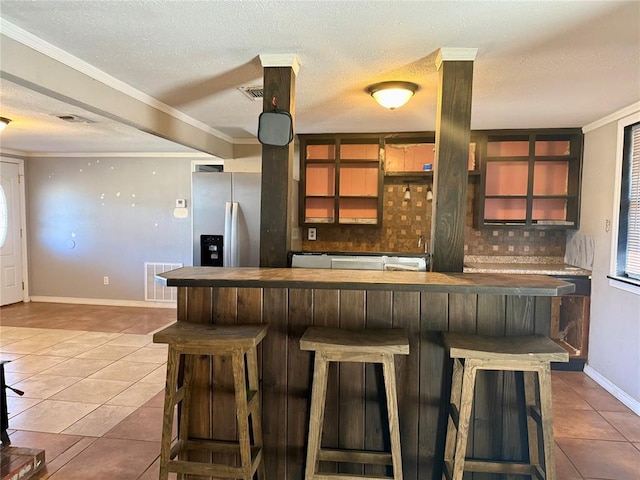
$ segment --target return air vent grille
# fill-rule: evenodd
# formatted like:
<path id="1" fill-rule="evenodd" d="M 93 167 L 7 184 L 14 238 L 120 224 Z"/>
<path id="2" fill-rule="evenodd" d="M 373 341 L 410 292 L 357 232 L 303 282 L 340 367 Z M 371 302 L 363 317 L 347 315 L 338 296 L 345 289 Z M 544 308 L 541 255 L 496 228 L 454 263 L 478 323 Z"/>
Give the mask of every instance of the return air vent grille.
<path id="1" fill-rule="evenodd" d="M 165 287 L 155 282 L 155 275 L 178 268 L 182 267 L 184 264 L 178 263 L 145 262 L 145 301 L 158 302 L 177 302 L 177 287 Z"/>
<path id="2" fill-rule="evenodd" d="M 264 94 L 264 88 L 261 86 L 251 86 L 249 87 L 239 87 L 239 90 L 252 100 L 259 100 L 263 98 Z"/>
<path id="3" fill-rule="evenodd" d="M 86 123 L 84 124 L 98 123 L 94 121 L 78 115 L 68 114 L 63 114 L 61 115 L 55 115 L 58 119 L 71 123 Z"/>

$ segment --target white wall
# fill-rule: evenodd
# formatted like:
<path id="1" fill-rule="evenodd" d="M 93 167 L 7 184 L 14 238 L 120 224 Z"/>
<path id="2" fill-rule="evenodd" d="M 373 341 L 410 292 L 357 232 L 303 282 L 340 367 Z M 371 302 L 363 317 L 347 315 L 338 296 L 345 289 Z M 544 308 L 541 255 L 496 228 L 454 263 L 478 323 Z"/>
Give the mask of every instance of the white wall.
<path id="1" fill-rule="evenodd" d="M 596 244 L 593 270 L 588 365 L 585 371 L 610 387 L 619 398 L 640 413 L 640 369 L 640 288 L 637 294 L 611 286 L 609 279 L 615 223 L 614 213 L 618 196 L 617 192 L 618 138 L 618 118 L 640 110 L 640 105 L 636 104 L 619 115 L 613 116 L 607 121 L 585 127 L 585 135 L 581 211 L 581 233 L 594 237 Z M 613 222 L 613 227 L 608 229 L 608 222 Z"/>

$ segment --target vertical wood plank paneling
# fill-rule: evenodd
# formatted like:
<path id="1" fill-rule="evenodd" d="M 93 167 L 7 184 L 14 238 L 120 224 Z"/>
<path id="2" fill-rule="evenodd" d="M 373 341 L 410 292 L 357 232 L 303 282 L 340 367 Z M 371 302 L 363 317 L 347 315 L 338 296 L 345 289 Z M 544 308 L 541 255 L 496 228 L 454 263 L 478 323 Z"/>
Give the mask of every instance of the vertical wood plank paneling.
<path id="1" fill-rule="evenodd" d="M 232 356 L 214 356 L 212 360 L 212 401 L 213 423 L 213 438 L 220 440 L 236 440 L 236 415 L 229 412 L 236 412 L 236 408 L 234 392 L 234 383 L 232 361 Z M 237 323 L 237 288 L 215 288 L 213 292 L 213 303 L 215 307 L 214 322 L 220 325 L 233 325 Z M 232 464 L 237 460 L 235 455 L 214 454 L 214 461 L 227 465 Z"/>
<path id="2" fill-rule="evenodd" d="M 288 363 L 287 367 L 288 375 L 287 439 L 288 455 L 288 478 L 295 479 L 302 479 L 308 432 L 308 418 L 310 405 L 309 401 L 311 389 L 311 373 L 313 358 L 312 352 L 300 351 L 299 341 L 307 327 L 312 325 L 312 310 L 313 290 L 307 289 L 290 289 L 289 294 Z"/>
<path id="3" fill-rule="evenodd" d="M 550 336 L 551 320 L 552 299 L 549 297 L 535 297 L 534 333 L 538 335 L 543 335 Z"/>
<path id="4" fill-rule="evenodd" d="M 397 382 L 401 389 L 398 395 L 398 412 L 399 416 L 403 470 L 403 478 L 407 480 L 418 479 L 418 426 L 420 350 L 420 324 L 415 322 L 420 315 L 420 292 L 395 292 L 393 298 L 393 328 L 404 328 L 408 334 L 410 350 L 409 355 L 395 355 L 394 360 Z"/>
<path id="5" fill-rule="evenodd" d="M 386 413 L 382 364 L 365 364 L 365 450 L 390 451 L 389 432 L 386 420 Z M 366 328 L 392 328 L 392 311 L 393 293 L 389 291 L 366 291 Z M 365 466 L 365 474 L 372 475 L 384 474 L 387 468 L 378 466 Z"/>
<path id="6" fill-rule="evenodd" d="M 473 437 L 473 458 L 488 459 L 500 458 L 502 454 L 502 415 L 503 377 L 502 371 L 478 371 L 474 402 L 475 410 Z M 479 295 L 477 311 L 477 334 L 499 336 L 505 336 L 506 300 L 504 295 Z M 502 475 L 473 473 L 474 480 L 500 480 Z"/>
<path id="7" fill-rule="evenodd" d="M 263 361 L 262 365 L 263 423 L 263 433 L 265 448 L 265 469 L 270 478 L 281 479 L 294 478 L 288 476 L 287 469 L 288 458 L 287 445 L 287 413 L 288 405 L 287 398 L 288 369 L 288 289 L 268 288 L 263 290 L 263 322 L 269 325 L 268 333 L 262 343 L 262 351 Z"/>
<path id="8" fill-rule="evenodd" d="M 190 356 L 187 361 L 192 362 L 193 380 L 191 384 L 191 398 L 189 408 L 190 415 L 189 422 L 189 435 L 201 438 L 212 438 L 211 399 L 211 358 Z M 185 296 L 187 321 L 197 323 L 213 323 L 213 311 L 215 307 L 213 303 L 213 289 L 208 287 L 188 288 Z M 202 452 L 193 452 L 189 454 L 189 458 L 198 461 L 210 461 L 210 455 Z M 178 311 L 185 311 L 179 304 Z"/>
<path id="9" fill-rule="evenodd" d="M 448 405 L 448 389 L 445 385 L 450 384 L 450 375 L 445 367 L 445 350 L 442 343 L 440 332 L 448 330 L 448 293 L 423 293 L 421 294 L 420 319 L 420 388 L 418 440 L 418 474 L 420 479 L 432 479 L 441 478 L 442 472 L 442 460 L 444 452 L 444 436 L 438 434 L 446 429 L 446 405 Z"/>
<path id="10" fill-rule="evenodd" d="M 326 395 L 324 425 L 321 445 L 331 447 L 337 447 L 338 443 L 338 432 L 340 423 L 339 412 L 339 396 L 338 392 L 339 382 L 339 365 L 335 362 L 330 362 L 328 368 L 328 377 Z M 317 289 L 313 291 L 313 325 L 317 326 L 340 327 L 340 292 L 337 290 L 323 290 Z M 337 465 L 328 465 L 323 471 L 333 473 L 337 472 Z M 311 384 L 308 387 L 310 392 Z"/>
<path id="11" fill-rule="evenodd" d="M 338 448 L 364 450 L 364 424 L 365 366 L 361 363 L 348 362 L 340 365 L 339 374 L 339 408 L 340 428 L 338 434 Z M 340 328 L 361 329 L 365 327 L 365 303 L 366 295 L 364 291 L 357 291 L 341 290 L 340 295 Z M 359 475 L 363 473 L 362 465 L 344 464 L 338 469 L 342 473 L 349 473 Z"/>
<path id="12" fill-rule="evenodd" d="M 520 432 L 526 432 L 523 395 L 524 388 L 522 375 L 515 372 L 504 372 L 503 376 L 504 380 L 503 411 L 503 448 L 502 455 L 504 460 L 522 460 L 527 458 L 526 443 L 522 438 L 526 439 L 526 435 Z M 507 336 L 522 335 L 529 335 L 534 333 L 534 297 L 512 296 L 506 296 L 506 320 L 505 331 Z M 513 475 L 506 477 L 513 480 L 526 477 Z"/>

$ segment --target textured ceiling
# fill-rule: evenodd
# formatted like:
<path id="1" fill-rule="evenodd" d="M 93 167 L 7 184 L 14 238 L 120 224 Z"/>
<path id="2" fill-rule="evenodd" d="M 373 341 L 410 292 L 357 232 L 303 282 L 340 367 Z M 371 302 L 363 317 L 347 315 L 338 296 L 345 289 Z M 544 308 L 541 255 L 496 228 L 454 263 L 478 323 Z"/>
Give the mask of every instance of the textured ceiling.
<path id="1" fill-rule="evenodd" d="M 301 67 L 296 82 L 296 133 L 434 130 L 438 78 L 435 65 L 436 51 L 443 46 L 479 48 L 474 67 L 472 128 L 581 127 L 640 100 L 640 2 L 604 1 L 336 1 L 149 1 L 1 0 L 0 13 L 2 19 L 71 54 L 110 75 L 234 139 L 254 138 L 262 102 L 248 100 L 237 87 L 261 84 L 260 54 L 296 54 Z M 421 86 L 408 105 L 394 111 L 383 110 L 364 91 L 366 85 L 385 80 L 409 80 Z M 3 80 L 2 107 L 16 105 L 17 87 L 6 94 Z M 106 135 L 99 135 L 91 150 L 113 148 Z M 3 138 L 3 147 L 30 151 L 28 142 L 13 146 L 8 136 Z M 165 141 L 150 141 L 147 149 L 168 151 Z M 124 132 L 107 123 L 105 130 L 117 137 Z M 52 152 L 60 147 L 51 142 Z"/>

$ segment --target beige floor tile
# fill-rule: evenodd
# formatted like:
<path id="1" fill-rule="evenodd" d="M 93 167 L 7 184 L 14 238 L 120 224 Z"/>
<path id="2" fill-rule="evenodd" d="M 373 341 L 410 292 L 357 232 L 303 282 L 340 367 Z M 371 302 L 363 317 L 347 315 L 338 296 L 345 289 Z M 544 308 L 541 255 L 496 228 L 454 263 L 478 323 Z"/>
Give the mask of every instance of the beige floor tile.
<path id="1" fill-rule="evenodd" d="M 156 364 L 136 362 L 131 362 L 123 360 L 119 360 L 115 362 L 91 375 L 90 378 L 95 378 L 136 382 L 150 373 L 156 368 Z"/>
<path id="2" fill-rule="evenodd" d="M 54 433 L 60 433 L 74 423 L 100 406 L 98 404 L 94 404 L 78 402 L 71 402 L 51 400 L 45 400 L 12 418 L 11 427 L 15 429 Z"/>
<path id="3" fill-rule="evenodd" d="M 77 330 L 67 330 L 51 329 L 45 332 L 40 333 L 31 339 L 55 340 L 59 342 L 63 342 L 67 340 L 78 336 L 87 332 L 83 331 Z"/>
<path id="4" fill-rule="evenodd" d="M 584 399 L 595 409 L 601 411 L 612 411 L 631 412 L 630 409 L 608 392 L 601 388 L 596 389 L 586 388 L 580 391 L 580 396 Z"/>
<path id="5" fill-rule="evenodd" d="M 634 443 L 634 445 L 640 452 L 640 442 L 636 442 L 638 443 Z"/>
<path id="6" fill-rule="evenodd" d="M 25 339 L 44 333 L 48 330 L 36 328 L 14 327 L 4 326 L 0 331 L 0 335 L 2 338 Z"/>
<path id="7" fill-rule="evenodd" d="M 63 431 L 62 433 L 79 435 L 100 437 L 117 425 L 124 419 L 136 410 L 136 407 L 107 405 L 102 405 Z"/>
<path id="8" fill-rule="evenodd" d="M 139 383 L 136 383 L 105 403 L 112 405 L 116 405 L 140 407 L 156 395 L 163 387 L 150 383 L 137 382 Z"/>
<path id="9" fill-rule="evenodd" d="M 142 347 L 147 345 L 153 342 L 153 335 L 133 334 L 122 334 L 122 335 L 106 343 L 110 345 L 129 346 L 133 346 Z"/>
<path id="10" fill-rule="evenodd" d="M 0 334 L 0 347 L 3 347 L 12 343 L 14 343 L 21 340 L 19 340 L 14 338 L 8 338 L 2 337 Z"/>
<path id="11" fill-rule="evenodd" d="M 17 383 L 26 379 L 34 375 L 34 374 L 29 373 L 11 372 L 5 372 L 5 380 L 6 384 L 12 386 Z"/>
<path id="12" fill-rule="evenodd" d="M 640 417 L 631 411 L 622 412 L 603 411 L 599 413 L 620 432 L 621 432 L 626 439 L 632 442 L 640 442 Z"/>
<path id="13" fill-rule="evenodd" d="M 8 353 L 31 354 L 56 344 L 59 341 L 55 340 L 43 340 L 33 339 L 29 338 L 24 340 L 17 341 L 1 347 L 2 352 Z"/>
<path id="14" fill-rule="evenodd" d="M 148 383 L 152 383 L 160 386 L 164 386 L 166 381 L 166 363 L 154 369 L 150 374 L 149 374 L 140 380 L 140 382 Z"/>
<path id="15" fill-rule="evenodd" d="M 632 444 L 624 442 L 562 438 L 557 441 L 563 451 L 582 476 L 586 478 L 591 478 L 615 480 L 637 480 L 640 469 L 640 451 L 634 448 Z"/>
<path id="16" fill-rule="evenodd" d="M 101 345 L 77 355 L 77 358 L 92 358 L 114 360 L 114 361 L 122 358 L 136 351 L 139 347 L 108 345 Z"/>
<path id="17" fill-rule="evenodd" d="M 624 441 L 624 437 L 612 426 L 596 411 L 588 410 L 554 409 L 554 435 L 555 439 L 564 438 L 597 439 L 603 440 Z"/>
<path id="18" fill-rule="evenodd" d="M 552 383 L 553 408 L 558 408 L 560 409 L 565 408 L 572 409 L 593 410 L 592 406 L 585 400 L 573 389 L 563 382 L 561 381 Z"/>
<path id="19" fill-rule="evenodd" d="M 67 342 L 61 342 L 56 344 L 52 345 L 34 353 L 37 355 L 46 355 L 66 357 L 73 357 L 96 347 L 94 344 L 86 344 Z"/>
<path id="20" fill-rule="evenodd" d="M 74 337 L 67 340 L 70 342 L 79 343 L 85 343 L 97 345 L 101 345 L 106 343 L 122 335 L 123 334 L 118 333 L 98 332 L 90 331 Z"/>
<path id="21" fill-rule="evenodd" d="M 143 347 L 128 355 L 127 354 L 126 360 L 129 361 L 150 363 L 161 364 L 167 362 L 167 352 L 166 348 L 159 348 L 152 346 L 146 346 L 148 347 Z"/>
<path id="22" fill-rule="evenodd" d="M 19 354 L 7 353 L 0 352 L 0 361 L 13 361 L 26 355 L 23 354 Z"/>
<path id="23" fill-rule="evenodd" d="M 66 359 L 62 357 L 39 355 L 27 355 L 5 365 L 5 371 L 9 372 L 26 373 L 37 374 L 62 362 Z"/>
<path id="24" fill-rule="evenodd" d="M 103 404 L 126 389 L 131 386 L 131 382 L 85 378 L 51 397 L 55 400 L 72 401 L 91 403 Z"/>
<path id="25" fill-rule="evenodd" d="M 70 358 L 42 372 L 44 374 L 67 376 L 78 376 L 87 377 L 112 363 L 112 360 L 107 360 L 88 358 Z"/>
<path id="26" fill-rule="evenodd" d="M 33 406 L 43 401 L 43 399 L 33 398 L 28 398 L 16 396 L 7 396 L 7 407 L 8 417 L 11 418 Z"/>
<path id="27" fill-rule="evenodd" d="M 580 474 L 573 465 L 556 442 L 554 445 L 554 451 L 556 467 L 556 476 L 558 480 L 583 480 Z"/>
<path id="28" fill-rule="evenodd" d="M 11 386 L 13 386 L 23 391 L 26 398 L 35 398 L 46 399 L 79 381 L 83 379 L 80 377 L 63 376 L 43 374 L 35 374 L 23 381 Z M 16 396 L 16 394 L 9 389 L 6 396 Z"/>

